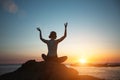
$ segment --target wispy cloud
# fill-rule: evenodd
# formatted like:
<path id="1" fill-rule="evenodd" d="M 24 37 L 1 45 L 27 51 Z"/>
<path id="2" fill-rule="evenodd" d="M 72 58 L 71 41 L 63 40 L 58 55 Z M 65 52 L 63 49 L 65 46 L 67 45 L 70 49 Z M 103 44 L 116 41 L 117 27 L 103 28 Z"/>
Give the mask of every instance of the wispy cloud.
<path id="1" fill-rule="evenodd" d="M 1 6 L 2 4 L 3 9 L 10 13 L 17 13 L 18 9 L 18 7 L 14 1 L 12 0 L 0 0 Z"/>

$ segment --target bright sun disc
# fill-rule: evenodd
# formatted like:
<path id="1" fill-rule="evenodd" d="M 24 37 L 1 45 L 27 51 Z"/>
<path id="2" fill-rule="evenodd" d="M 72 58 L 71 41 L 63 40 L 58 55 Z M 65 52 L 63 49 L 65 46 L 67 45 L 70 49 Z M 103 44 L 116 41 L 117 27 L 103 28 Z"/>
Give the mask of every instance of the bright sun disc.
<path id="1" fill-rule="evenodd" d="M 86 62 L 87 61 L 83 58 L 82 57 L 79 61 L 80 63 L 85 64 Z"/>

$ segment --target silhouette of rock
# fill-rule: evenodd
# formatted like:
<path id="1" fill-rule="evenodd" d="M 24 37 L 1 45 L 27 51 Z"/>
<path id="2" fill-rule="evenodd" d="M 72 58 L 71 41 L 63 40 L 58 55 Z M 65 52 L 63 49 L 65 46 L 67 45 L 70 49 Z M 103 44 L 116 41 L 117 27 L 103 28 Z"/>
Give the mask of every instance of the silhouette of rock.
<path id="1" fill-rule="evenodd" d="M 94 77 L 84 75 L 82 76 L 78 75 L 78 72 L 75 70 L 71 68 L 66 67 L 64 64 L 61 64 L 53 62 L 47 62 L 43 61 L 41 62 L 37 62 L 34 60 L 30 60 L 28 61 L 21 66 L 21 67 L 16 70 L 16 71 L 5 74 L 0 76 L 0 80 L 101 80 L 103 79 L 99 79 Z"/>

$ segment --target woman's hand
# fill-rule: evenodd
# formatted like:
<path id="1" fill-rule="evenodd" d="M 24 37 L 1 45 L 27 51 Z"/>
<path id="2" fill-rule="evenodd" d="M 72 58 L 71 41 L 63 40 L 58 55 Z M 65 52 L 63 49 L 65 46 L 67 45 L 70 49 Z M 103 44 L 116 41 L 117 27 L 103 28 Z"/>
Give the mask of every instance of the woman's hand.
<path id="1" fill-rule="evenodd" d="M 68 22 L 64 23 L 65 29 L 67 28 L 68 23 L 66 23 Z"/>
<path id="2" fill-rule="evenodd" d="M 37 30 L 41 32 L 40 28 L 36 28 Z"/>

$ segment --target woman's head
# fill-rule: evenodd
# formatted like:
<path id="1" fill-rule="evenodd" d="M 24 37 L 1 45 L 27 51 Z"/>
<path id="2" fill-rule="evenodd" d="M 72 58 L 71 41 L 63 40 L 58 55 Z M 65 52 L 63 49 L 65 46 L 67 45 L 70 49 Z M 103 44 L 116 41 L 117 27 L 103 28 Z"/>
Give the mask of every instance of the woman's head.
<path id="1" fill-rule="evenodd" d="M 49 38 L 54 39 L 56 39 L 57 35 L 56 37 L 56 32 L 55 31 L 51 31 L 49 37 Z"/>

